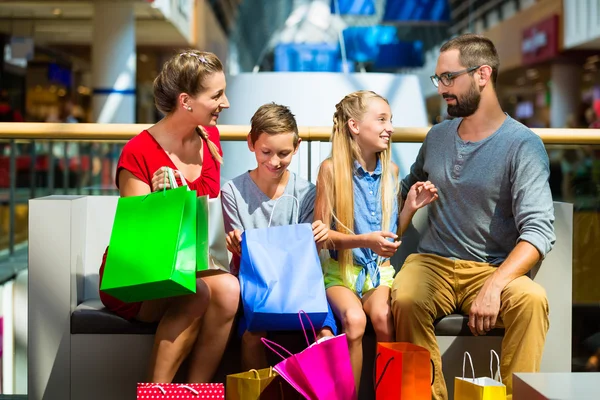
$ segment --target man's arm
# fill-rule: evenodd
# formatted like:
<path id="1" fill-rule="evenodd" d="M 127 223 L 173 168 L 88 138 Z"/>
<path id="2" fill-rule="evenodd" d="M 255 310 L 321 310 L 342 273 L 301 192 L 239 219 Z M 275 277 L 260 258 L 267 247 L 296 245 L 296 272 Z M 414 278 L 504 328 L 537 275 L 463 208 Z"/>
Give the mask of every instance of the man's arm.
<path id="1" fill-rule="evenodd" d="M 484 334 L 495 327 L 500 307 L 500 296 L 505 287 L 515 279 L 528 273 L 551 249 L 555 240 L 553 225 L 554 219 L 553 203 L 548 181 L 549 177 L 549 161 L 544 147 L 540 139 L 536 137 L 520 143 L 513 156 L 510 164 L 513 202 L 513 212 L 515 223 L 520 234 L 517 244 L 505 260 L 491 276 L 487 279 L 472 305 L 469 317 L 469 326 L 474 335 Z"/>

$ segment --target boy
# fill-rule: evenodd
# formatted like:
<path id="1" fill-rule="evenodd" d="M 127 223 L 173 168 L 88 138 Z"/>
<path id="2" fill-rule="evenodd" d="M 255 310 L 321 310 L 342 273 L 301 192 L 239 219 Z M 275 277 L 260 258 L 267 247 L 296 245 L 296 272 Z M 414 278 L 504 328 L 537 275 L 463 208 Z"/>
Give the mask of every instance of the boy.
<path id="1" fill-rule="evenodd" d="M 247 138 L 250 151 L 254 152 L 257 160 L 257 168 L 247 172 L 224 184 L 222 188 L 222 204 L 228 250 L 233 254 L 231 270 L 236 276 L 238 272 L 241 252 L 241 234 L 245 229 L 267 228 L 272 214 L 272 226 L 295 224 L 296 219 L 301 223 L 312 223 L 314 237 L 318 251 L 328 236 L 328 227 L 321 221 L 313 221 L 313 217 L 316 189 L 313 184 L 288 171 L 293 155 L 297 153 L 301 140 L 299 136 L 295 117 L 286 106 L 270 103 L 260 107 L 251 119 L 251 130 Z M 246 332 L 242 336 L 242 365 L 244 369 L 257 369 L 269 367 L 261 339 L 266 336 L 266 332 Z M 319 333 L 319 337 L 332 336 L 337 332 L 331 309 L 323 327 Z M 291 197 L 280 200 L 273 212 L 274 203 L 283 195 L 296 197 L 300 204 L 298 217 L 295 200 Z"/>

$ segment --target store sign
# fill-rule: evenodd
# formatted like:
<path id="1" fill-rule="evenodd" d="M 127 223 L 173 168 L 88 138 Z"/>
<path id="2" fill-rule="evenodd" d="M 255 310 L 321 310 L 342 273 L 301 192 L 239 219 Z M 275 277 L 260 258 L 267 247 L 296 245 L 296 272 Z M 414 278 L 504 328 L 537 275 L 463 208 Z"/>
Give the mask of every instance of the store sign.
<path id="1" fill-rule="evenodd" d="M 555 15 L 534 25 L 524 30 L 523 32 L 521 48 L 523 63 L 525 65 L 537 63 L 550 59 L 558 55 L 558 29 L 559 17 Z"/>

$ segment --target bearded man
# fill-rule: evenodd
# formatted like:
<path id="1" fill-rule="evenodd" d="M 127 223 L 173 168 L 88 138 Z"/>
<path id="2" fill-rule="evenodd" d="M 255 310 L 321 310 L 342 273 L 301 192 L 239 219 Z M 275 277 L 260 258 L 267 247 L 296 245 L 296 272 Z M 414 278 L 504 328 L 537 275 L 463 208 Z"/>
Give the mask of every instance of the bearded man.
<path id="1" fill-rule="evenodd" d="M 402 196 L 417 181 L 430 181 L 438 188 L 439 200 L 428 206 L 428 229 L 419 242 L 418 253 L 410 255 L 396 277 L 392 288 L 391 301 L 396 329 L 396 340 L 420 345 L 430 350 L 436 373 L 432 397 L 437 400 L 448 399 L 447 391 L 442 372 L 441 357 L 434 333 L 434 321 L 453 312 L 469 315 L 469 327 L 473 335 L 484 335 L 495 327 L 506 329 L 501 351 L 501 376 L 512 399 L 512 373 L 539 371 L 547 331 L 549 327 L 547 298 L 544 289 L 527 276 L 528 271 L 550 251 L 555 241 L 553 204 L 549 183 L 549 160 L 541 139 L 529 129 L 506 114 L 500 107 L 495 88 L 499 65 L 499 59 L 494 44 L 482 35 L 466 34 L 450 40 L 441 47 L 435 73 L 431 80 L 447 103 L 447 112 L 453 118 L 434 126 L 427 135 L 409 175 L 402 182 Z"/>

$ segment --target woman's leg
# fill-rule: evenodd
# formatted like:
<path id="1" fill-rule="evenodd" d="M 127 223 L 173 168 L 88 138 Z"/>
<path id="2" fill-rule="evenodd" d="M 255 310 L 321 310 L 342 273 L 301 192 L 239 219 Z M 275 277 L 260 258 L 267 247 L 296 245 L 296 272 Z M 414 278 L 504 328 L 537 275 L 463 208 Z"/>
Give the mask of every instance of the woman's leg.
<path id="1" fill-rule="evenodd" d="M 343 330 L 347 337 L 351 362 L 355 380 L 357 394 L 359 389 L 362 369 L 363 356 L 362 341 L 366 326 L 366 317 L 360 299 L 349 289 L 343 286 L 332 286 L 326 291 L 329 302 L 334 312 L 341 321 Z"/>
<path id="2" fill-rule="evenodd" d="M 270 367 L 266 356 L 265 348 L 261 340 L 262 338 L 266 337 L 266 332 L 253 332 L 245 331 L 242 337 L 241 349 L 242 355 L 242 370 L 259 369 Z"/>
<path id="3" fill-rule="evenodd" d="M 173 379 L 182 362 L 189 353 L 197 338 L 202 319 L 209 304 L 209 288 L 201 279 L 197 279 L 195 294 L 143 302 L 136 319 L 143 322 L 153 322 L 160 321 L 155 336 L 149 374 L 149 381 L 159 383 L 170 383 Z"/>
<path id="4" fill-rule="evenodd" d="M 391 290 L 388 286 L 380 285 L 375 289 L 368 292 L 363 296 L 362 300 L 364 311 L 371 321 L 376 335 L 377 342 L 393 342 L 395 337 L 394 329 L 393 316 L 391 310 L 391 303 L 390 294 Z"/>
<path id="5" fill-rule="evenodd" d="M 201 279 L 208 286 L 210 293 L 210 302 L 203 319 L 197 339 L 190 354 L 188 382 L 201 383 L 210 382 L 221 360 L 231 333 L 233 322 L 239 305 L 240 291 L 238 279 L 232 274 L 219 271 L 202 272 Z"/>

